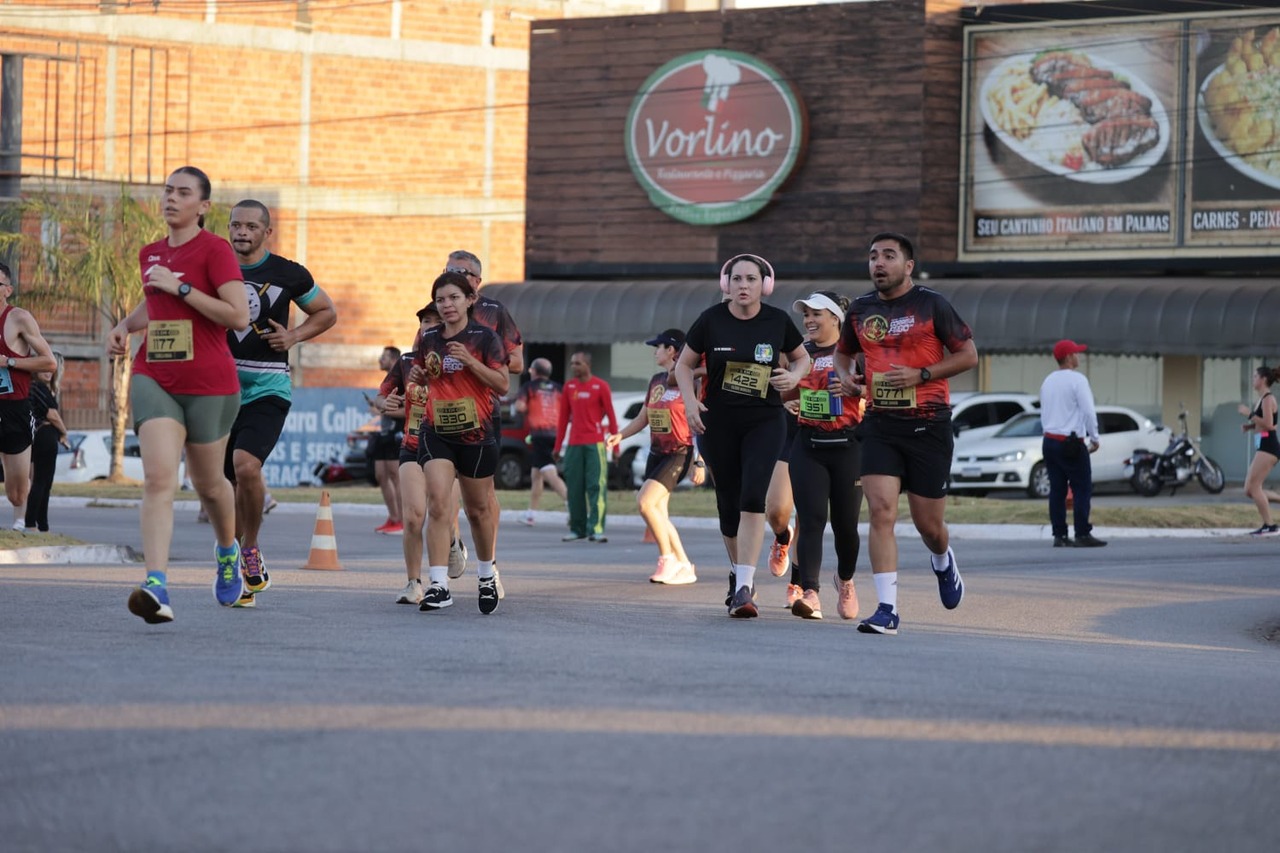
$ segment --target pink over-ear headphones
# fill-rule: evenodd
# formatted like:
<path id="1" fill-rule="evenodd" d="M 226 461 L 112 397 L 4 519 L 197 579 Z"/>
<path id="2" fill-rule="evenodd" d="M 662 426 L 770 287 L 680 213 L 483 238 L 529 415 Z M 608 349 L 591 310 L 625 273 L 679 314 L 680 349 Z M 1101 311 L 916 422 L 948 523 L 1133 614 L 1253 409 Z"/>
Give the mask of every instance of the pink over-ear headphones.
<path id="1" fill-rule="evenodd" d="M 729 294 L 729 282 L 730 270 L 735 262 L 746 259 L 756 262 L 762 271 L 762 296 L 768 296 L 772 293 L 775 280 L 773 268 L 770 263 L 761 257 L 751 254 L 740 254 L 729 259 L 722 268 L 720 276 L 720 288 L 723 294 Z"/>

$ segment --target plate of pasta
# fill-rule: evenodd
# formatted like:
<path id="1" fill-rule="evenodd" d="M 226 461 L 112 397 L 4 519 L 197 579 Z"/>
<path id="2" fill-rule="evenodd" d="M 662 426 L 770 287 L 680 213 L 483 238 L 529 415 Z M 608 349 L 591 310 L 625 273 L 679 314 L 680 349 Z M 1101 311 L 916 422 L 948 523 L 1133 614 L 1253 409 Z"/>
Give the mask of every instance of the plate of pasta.
<path id="1" fill-rule="evenodd" d="M 1252 31 L 1235 38 L 1224 62 L 1207 75 L 1200 89 L 1197 104 L 1197 114 L 1200 127 L 1210 145 L 1223 160 L 1243 175 L 1271 188 L 1280 189 L 1280 28 L 1273 28 L 1256 41 Z"/>
<path id="2" fill-rule="evenodd" d="M 1004 145 L 1040 169 L 1070 180 L 1096 185 L 1125 182 L 1146 173 L 1163 158 L 1170 141 L 1169 119 L 1156 93 L 1140 78 L 1123 68 L 1079 50 L 1057 49 L 1007 57 L 986 75 L 978 96 L 983 119 Z"/>

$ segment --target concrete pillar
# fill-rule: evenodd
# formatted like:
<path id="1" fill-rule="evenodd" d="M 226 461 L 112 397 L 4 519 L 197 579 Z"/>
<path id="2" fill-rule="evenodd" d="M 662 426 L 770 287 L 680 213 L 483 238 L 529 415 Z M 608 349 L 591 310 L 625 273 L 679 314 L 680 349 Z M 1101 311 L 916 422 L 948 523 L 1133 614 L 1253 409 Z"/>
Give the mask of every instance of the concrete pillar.
<path id="1" fill-rule="evenodd" d="M 17 199 L 20 195 L 23 88 L 23 55 L 6 53 L 0 56 L 0 198 Z"/>
<path id="2" fill-rule="evenodd" d="M 1201 356 L 1178 356 L 1168 355 L 1163 358 L 1161 397 L 1161 411 L 1164 425 L 1176 432 L 1178 428 L 1178 415 L 1183 405 L 1187 409 L 1189 430 L 1194 435 L 1200 435 L 1202 430 L 1203 366 Z"/>

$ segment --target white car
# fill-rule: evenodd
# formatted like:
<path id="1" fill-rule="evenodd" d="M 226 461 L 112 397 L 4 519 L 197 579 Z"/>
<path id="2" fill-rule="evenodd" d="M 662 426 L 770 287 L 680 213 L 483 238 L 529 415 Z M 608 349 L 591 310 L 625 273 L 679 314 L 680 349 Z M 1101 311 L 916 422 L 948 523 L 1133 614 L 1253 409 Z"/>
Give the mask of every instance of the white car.
<path id="1" fill-rule="evenodd" d="M 647 428 L 634 435 L 622 440 L 618 448 L 618 461 L 616 466 L 611 466 L 612 474 L 610 481 L 611 488 L 622 489 L 634 488 L 641 481 L 635 479 L 633 474 L 634 464 L 641 450 L 647 458 L 649 443 L 649 436 Z M 617 426 L 621 430 L 639 413 L 646 400 L 646 392 L 615 392 L 612 397 Z"/>
<path id="2" fill-rule="evenodd" d="M 111 430 L 73 430 L 68 432 L 68 441 L 70 448 L 59 446 L 55 469 L 54 481 L 62 483 L 81 483 L 107 478 L 110 472 Z M 144 478 L 140 448 L 136 434 L 126 431 L 123 461 L 123 472 L 126 477 L 140 481 Z M 185 465 L 180 463 L 178 473 L 179 483 L 184 479 Z"/>
<path id="3" fill-rule="evenodd" d="M 1042 454 L 1042 428 L 1039 413 L 1024 413 L 1007 422 L 989 438 L 958 444 L 953 457 L 950 488 L 951 493 L 969 492 L 983 494 L 989 491 L 1007 489 L 1024 490 L 1031 498 L 1046 498 L 1049 493 L 1049 481 Z M 1091 456 L 1093 483 L 1125 482 L 1124 461 L 1138 448 L 1165 447 L 1170 432 L 1134 410 L 1115 406 L 1097 406 L 1101 448 Z"/>
<path id="4" fill-rule="evenodd" d="M 958 444 L 962 441 L 967 443 L 993 435 L 1010 419 L 1025 412 L 1036 412 L 1040 409 L 1037 395 L 1017 392 L 958 392 L 951 395 L 953 431 Z"/>

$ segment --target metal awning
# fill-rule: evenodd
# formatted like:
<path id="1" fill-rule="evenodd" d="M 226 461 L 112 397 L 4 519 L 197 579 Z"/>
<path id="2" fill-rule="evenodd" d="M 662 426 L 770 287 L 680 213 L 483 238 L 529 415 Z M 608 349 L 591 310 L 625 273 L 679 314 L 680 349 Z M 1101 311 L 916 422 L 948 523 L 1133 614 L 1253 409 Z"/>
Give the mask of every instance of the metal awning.
<path id="1" fill-rule="evenodd" d="M 1097 279 L 952 279 L 920 282 L 943 292 L 973 329 L 980 353 L 1041 352 L 1063 337 L 1086 342 L 1094 354 L 1231 356 L 1274 355 L 1280 348 L 1280 281 L 1268 279 L 1162 277 Z M 720 300 L 714 279 L 660 281 L 638 280 L 539 280 L 516 284 L 488 284 L 484 292 L 506 304 L 527 342 L 579 344 L 644 341 L 665 327 L 687 328 L 701 311 Z M 819 289 L 855 296 L 870 290 L 868 282 L 807 280 L 781 282 L 767 302 L 789 309 L 794 300 Z"/>

